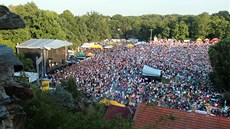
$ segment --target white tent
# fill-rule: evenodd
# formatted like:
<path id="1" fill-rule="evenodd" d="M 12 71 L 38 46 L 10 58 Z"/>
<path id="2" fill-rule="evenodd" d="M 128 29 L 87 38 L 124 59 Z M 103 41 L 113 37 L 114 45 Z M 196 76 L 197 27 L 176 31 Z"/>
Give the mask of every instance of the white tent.
<path id="1" fill-rule="evenodd" d="M 139 45 L 147 43 L 144 41 L 140 41 L 142 42 L 138 42 L 133 45 Z"/>
<path id="2" fill-rule="evenodd" d="M 27 41 L 17 45 L 16 48 L 23 48 L 38 49 L 42 49 L 46 48 L 47 50 L 56 49 L 66 46 L 69 46 L 73 44 L 70 42 L 65 41 L 61 40 L 53 39 L 31 39 Z"/>
<path id="3" fill-rule="evenodd" d="M 156 77 L 160 77 L 161 75 L 161 70 L 150 67 L 151 66 L 144 65 L 142 72 L 142 75 L 145 76 Z"/>
<path id="4" fill-rule="evenodd" d="M 103 47 L 106 49 L 113 48 L 113 46 L 111 45 Z"/>
<path id="5" fill-rule="evenodd" d="M 33 82 L 37 80 L 38 78 L 38 73 L 32 72 L 16 72 L 15 71 L 14 76 L 20 77 L 18 76 L 24 76 L 28 77 L 29 82 Z"/>
<path id="6" fill-rule="evenodd" d="M 95 44 L 96 43 L 90 42 L 92 43 L 85 43 L 80 47 L 83 48 L 89 48 Z"/>

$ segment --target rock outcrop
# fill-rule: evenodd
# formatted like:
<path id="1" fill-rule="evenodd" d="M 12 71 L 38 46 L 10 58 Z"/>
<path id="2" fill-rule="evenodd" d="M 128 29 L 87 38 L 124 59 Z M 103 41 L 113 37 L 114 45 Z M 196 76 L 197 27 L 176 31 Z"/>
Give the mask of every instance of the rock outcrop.
<path id="1" fill-rule="evenodd" d="M 13 53 L 12 49 L 4 45 L 0 45 L 0 128 L 3 129 L 13 129 L 21 127 L 25 122 L 26 118 L 25 112 L 22 109 L 17 103 L 18 100 L 22 100 L 29 99 L 33 97 L 31 88 L 28 84 L 20 82 L 15 82 L 13 79 L 13 75 L 15 70 L 18 71 L 22 69 L 23 67 L 22 63 L 17 59 Z"/>
<path id="2" fill-rule="evenodd" d="M 25 83 L 16 82 L 13 80 L 13 76 L 14 72 L 20 71 L 23 67 L 22 63 L 18 60 L 14 54 L 12 49 L 4 45 L 0 45 L 0 129 L 17 129 L 23 126 L 23 122 L 24 124 L 26 119 L 26 115 L 25 113 L 22 109 L 17 103 L 17 101 L 22 100 L 28 99 L 33 97 L 32 92 L 32 91 L 29 86 Z M 9 11 L 9 9 L 5 6 L 0 5 L 0 29 L 9 29 L 24 28 L 25 24 L 21 18 L 17 15 Z"/>
<path id="3" fill-rule="evenodd" d="M 25 24 L 21 18 L 20 17 L 20 16 L 14 13 L 10 12 L 10 11 L 6 6 L 0 5 L 0 27 L 1 31 L 3 29 L 8 29 L 6 30 L 10 29 L 25 28 Z"/>

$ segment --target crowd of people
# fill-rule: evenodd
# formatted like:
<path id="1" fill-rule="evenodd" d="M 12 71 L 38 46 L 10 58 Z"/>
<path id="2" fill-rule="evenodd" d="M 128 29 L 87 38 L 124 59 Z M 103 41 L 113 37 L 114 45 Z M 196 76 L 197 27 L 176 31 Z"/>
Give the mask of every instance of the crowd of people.
<path id="1" fill-rule="evenodd" d="M 220 110 L 225 105 L 222 99 L 222 95 L 218 94 L 212 89 L 208 74 L 212 70 L 210 64 L 208 56 L 208 49 L 210 45 L 209 43 L 200 43 L 196 42 L 192 43 L 183 43 L 176 41 L 162 40 L 135 46 L 134 48 L 129 48 L 121 46 L 117 46 L 112 49 L 97 52 L 91 58 L 72 65 L 62 69 L 57 70 L 53 75 L 53 80 L 56 84 L 60 83 L 62 79 L 67 79 L 72 76 L 72 77 L 76 78 L 77 85 L 79 88 L 85 95 L 98 101 L 104 98 L 111 100 L 115 100 L 122 104 L 135 106 L 138 104 L 143 102 L 160 106 L 168 107 L 186 111 L 193 110 L 207 111 L 207 107 L 211 107 L 211 113 L 218 116 L 230 117 L 230 110 L 227 108 Z M 144 64 L 162 71 L 162 81 L 150 80 L 142 76 L 142 71 Z"/>

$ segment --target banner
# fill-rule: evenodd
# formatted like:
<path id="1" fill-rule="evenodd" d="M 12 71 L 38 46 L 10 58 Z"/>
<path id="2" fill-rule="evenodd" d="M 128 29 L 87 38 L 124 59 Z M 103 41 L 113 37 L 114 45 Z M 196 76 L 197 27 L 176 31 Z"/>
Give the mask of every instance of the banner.
<path id="1" fill-rule="evenodd" d="M 49 90 L 49 80 L 42 80 L 42 91 L 46 91 Z"/>

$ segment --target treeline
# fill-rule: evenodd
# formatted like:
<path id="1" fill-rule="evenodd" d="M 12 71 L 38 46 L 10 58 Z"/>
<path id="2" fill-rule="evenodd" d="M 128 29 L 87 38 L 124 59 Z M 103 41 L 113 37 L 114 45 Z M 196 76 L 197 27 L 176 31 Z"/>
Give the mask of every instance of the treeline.
<path id="1" fill-rule="evenodd" d="M 33 38 L 48 38 L 66 40 L 72 42 L 74 47 L 78 46 L 85 42 L 99 41 L 104 39 L 119 38 L 136 38 L 147 41 L 150 37 L 150 29 L 152 29 L 153 36 L 155 35 L 161 38 L 190 39 L 194 40 L 198 38 L 212 38 L 217 37 L 221 39 L 225 38 L 230 36 L 230 15 L 228 11 L 220 11 L 216 13 L 210 15 L 205 12 L 201 14 L 197 15 L 158 15 L 154 14 L 150 15 L 134 16 L 123 16 L 118 14 L 113 16 L 105 16 L 96 12 L 88 12 L 87 14 L 80 16 L 76 16 L 67 10 L 60 14 L 58 14 L 55 12 L 46 10 L 42 10 L 37 7 L 35 3 L 31 2 L 24 5 L 12 6 L 9 7 L 11 11 L 16 13 L 20 15 L 26 24 L 26 28 L 22 29 L 12 30 L 0 30 L 0 42 L 8 45 L 13 48 L 15 47 L 16 43 L 20 43 Z"/>

